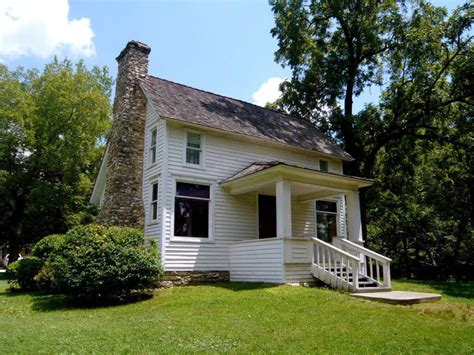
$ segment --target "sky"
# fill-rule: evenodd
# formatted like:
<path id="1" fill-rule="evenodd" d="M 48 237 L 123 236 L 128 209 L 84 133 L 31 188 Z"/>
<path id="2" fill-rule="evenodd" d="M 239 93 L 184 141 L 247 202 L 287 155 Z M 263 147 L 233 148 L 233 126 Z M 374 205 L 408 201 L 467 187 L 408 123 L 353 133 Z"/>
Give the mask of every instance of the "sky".
<path id="1" fill-rule="evenodd" d="M 151 46 L 149 74 L 227 96 L 262 105 L 269 101 L 273 101 L 279 96 L 278 85 L 283 79 L 291 76 L 289 69 L 283 68 L 273 60 L 278 43 L 269 33 L 275 22 L 267 0 L 68 0 L 0 0 L 0 62 L 10 67 L 41 68 L 55 55 L 75 60 L 84 59 L 87 65 L 108 66 L 114 78 L 117 70 L 115 59 L 129 40 L 138 40 Z M 368 89 L 355 101 L 355 110 L 359 111 L 366 103 L 377 101 L 379 90 Z M 434 0 L 433 4 L 445 6 L 450 9 L 465 2 L 458 0 Z"/>

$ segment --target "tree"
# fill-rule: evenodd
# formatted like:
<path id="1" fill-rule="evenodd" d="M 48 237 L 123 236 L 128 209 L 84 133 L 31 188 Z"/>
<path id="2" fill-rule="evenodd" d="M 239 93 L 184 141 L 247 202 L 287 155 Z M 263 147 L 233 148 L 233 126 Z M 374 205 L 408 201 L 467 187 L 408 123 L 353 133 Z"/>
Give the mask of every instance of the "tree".
<path id="1" fill-rule="evenodd" d="M 473 97 L 472 90 L 459 90 L 452 72 L 464 62 L 466 67 L 472 63 L 472 41 L 469 31 L 472 21 L 473 6 L 468 4 L 460 7 L 448 18 L 446 9 L 435 7 L 424 1 L 408 3 L 393 1 L 358 0 L 292 0 L 272 2 L 276 25 L 271 32 L 278 42 L 278 49 L 275 54 L 276 61 L 291 68 L 292 72 L 291 80 L 282 85 L 283 94 L 278 103 L 281 109 L 313 121 L 321 129 L 343 145 L 356 161 L 346 168 L 350 174 L 371 177 L 376 156 L 383 146 L 406 135 L 417 134 L 428 127 L 436 114 L 441 113 L 458 103 L 464 103 Z M 353 100 L 368 87 L 376 85 L 386 89 L 383 98 L 383 107 L 370 106 L 357 115 L 353 111 Z M 444 100 L 438 101 L 441 90 Z"/>
<path id="2" fill-rule="evenodd" d="M 276 103 L 279 108 L 310 120 L 346 149 L 357 160 L 346 168 L 347 173 L 376 178 L 376 186 L 370 191 L 361 191 L 361 205 L 364 228 L 366 207 L 371 219 L 368 239 L 372 245 L 395 258 L 394 270 L 400 275 L 409 276 L 417 270 L 441 272 L 446 278 L 451 272 L 461 277 L 471 266 L 473 237 L 472 228 L 472 173 L 474 85 L 474 53 L 471 30 L 474 6 L 469 3 L 459 7 L 449 16 L 445 8 L 436 7 L 425 1 L 402 2 L 361 0 L 336 0 L 301 1 L 277 1 L 273 3 L 276 25 L 272 32 L 279 44 L 275 59 L 292 70 L 291 80 L 282 85 L 283 95 Z M 367 105 L 361 112 L 353 113 L 352 100 L 370 86 L 379 86 L 382 92 L 378 102 Z"/>
<path id="3" fill-rule="evenodd" d="M 472 205 L 474 180 L 472 172 L 474 167 L 471 150 L 452 143 L 449 138 L 445 142 L 423 140 L 411 137 L 407 137 L 395 145 L 388 145 L 382 149 L 375 165 L 376 185 L 369 191 L 369 243 L 394 259 L 394 274 L 398 276 L 425 278 L 472 278 L 474 267 L 473 257 L 474 245 L 474 231 L 472 227 L 473 210 Z M 465 131 L 461 139 L 472 139 L 472 133 Z"/>
<path id="4" fill-rule="evenodd" d="M 26 71 L 20 68 L 11 72 L 4 64 L 0 66 L 0 241 L 8 243 L 11 260 L 15 260 L 21 247 L 49 234 L 65 232 L 71 226 L 92 220 L 93 208 L 88 203 L 94 177 L 103 149 L 102 143 L 110 125 L 110 99 L 112 80 L 106 68 L 95 67 L 89 70 L 82 61 L 74 65 L 69 60 L 59 61 L 55 58 L 52 63 L 45 66 L 43 72 L 34 69 Z"/>

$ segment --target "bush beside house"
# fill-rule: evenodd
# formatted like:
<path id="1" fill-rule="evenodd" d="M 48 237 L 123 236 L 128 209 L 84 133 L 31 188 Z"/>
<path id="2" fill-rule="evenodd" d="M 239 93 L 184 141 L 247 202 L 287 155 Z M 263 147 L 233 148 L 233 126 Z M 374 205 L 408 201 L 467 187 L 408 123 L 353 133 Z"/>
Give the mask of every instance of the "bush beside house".
<path id="1" fill-rule="evenodd" d="M 37 289 L 37 285 L 34 279 L 36 275 L 40 272 L 44 264 L 43 260 L 37 257 L 33 256 L 29 256 L 22 259 L 16 261 L 10 264 L 7 270 L 7 277 L 11 285 L 25 291 L 33 290 Z"/>
<path id="2" fill-rule="evenodd" d="M 82 302 L 93 303 L 104 303 L 128 300 L 131 296 L 142 293 L 154 283 L 160 279 L 162 271 L 156 244 L 145 240 L 142 232 L 136 229 L 123 227 L 108 227 L 97 225 L 89 225 L 73 228 L 64 235 L 52 235 L 44 238 L 36 244 L 32 251 L 32 256 L 13 263 L 8 273 L 11 284 L 23 290 L 30 290 L 38 288 L 44 291 L 52 293 L 61 293 Z"/>

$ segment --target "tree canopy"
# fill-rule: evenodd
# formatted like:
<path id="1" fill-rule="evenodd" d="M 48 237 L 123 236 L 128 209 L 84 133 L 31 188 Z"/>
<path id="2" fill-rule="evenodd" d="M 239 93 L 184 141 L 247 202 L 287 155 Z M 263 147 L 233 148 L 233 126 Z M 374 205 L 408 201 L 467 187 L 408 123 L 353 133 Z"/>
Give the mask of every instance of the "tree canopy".
<path id="1" fill-rule="evenodd" d="M 94 212 L 88 201 L 99 161 L 103 151 L 103 142 L 109 129 L 111 112 L 110 99 L 112 80 L 106 68 L 94 67 L 90 70 L 81 62 L 74 64 L 67 60 L 60 61 L 56 59 L 41 71 L 18 69 L 12 71 L 0 64 L 0 243 L 7 241 L 13 261 L 20 247 L 35 241 L 48 234 L 65 232 L 69 227 L 91 220 Z"/>
<path id="2" fill-rule="evenodd" d="M 472 269 L 473 245 L 472 218 L 473 125 L 474 85 L 474 55 L 472 27 L 474 6 L 469 2 L 449 13 L 445 8 L 434 6 L 427 1 L 317 0 L 307 1 L 299 0 L 277 1 L 271 2 L 276 24 L 271 32 L 278 42 L 278 49 L 275 54 L 276 61 L 291 69 L 292 77 L 282 85 L 282 97 L 274 104 L 278 109 L 309 119 L 347 150 L 357 160 L 345 168 L 346 173 L 376 178 L 375 188 L 361 193 L 362 208 L 369 216 L 368 239 L 372 244 L 395 258 L 399 275 L 409 276 L 421 270 L 436 270 L 446 277 L 451 273 L 460 276 Z M 353 99 L 374 85 L 380 88 L 381 96 L 358 112 L 353 111 Z"/>

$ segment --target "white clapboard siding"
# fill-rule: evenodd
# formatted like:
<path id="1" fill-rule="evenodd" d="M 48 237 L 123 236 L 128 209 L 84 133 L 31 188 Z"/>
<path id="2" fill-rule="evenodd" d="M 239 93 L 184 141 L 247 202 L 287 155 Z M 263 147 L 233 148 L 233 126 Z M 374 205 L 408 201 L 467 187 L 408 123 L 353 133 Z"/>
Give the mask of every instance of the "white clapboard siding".
<path id="1" fill-rule="evenodd" d="M 277 160 L 292 164 L 316 168 L 319 163 L 317 154 L 309 155 L 248 143 L 243 143 L 228 136 L 220 136 L 204 133 L 204 148 L 204 169 L 197 169 L 184 166 L 184 154 L 186 129 L 168 126 L 168 150 L 167 155 L 168 169 L 167 173 L 168 181 L 166 204 L 164 210 L 167 214 L 164 219 L 165 227 L 165 269 L 170 271 L 185 270 L 229 270 L 229 247 L 234 242 L 242 240 L 251 240 L 257 238 L 257 221 L 256 196 L 252 194 L 240 196 L 232 196 L 220 187 L 219 182 L 226 179 L 256 161 L 270 161 Z M 200 243 L 191 240 L 187 242 L 173 240 L 172 236 L 174 207 L 173 178 L 188 177 L 197 177 L 214 184 L 214 194 L 212 203 L 214 208 L 214 221 L 213 226 L 214 240 L 209 243 Z M 295 236 L 314 235 L 314 204 L 298 204 L 295 199 L 292 204 L 293 228 Z"/>
<path id="2" fill-rule="evenodd" d="M 144 176 L 143 193 L 146 216 L 145 231 L 146 236 L 157 238 L 160 244 L 165 271 L 228 271 L 230 267 L 230 247 L 236 242 L 257 239 L 257 196 L 252 194 L 233 196 L 221 188 L 219 183 L 256 161 L 282 161 L 290 164 L 315 168 L 319 167 L 319 155 L 310 153 L 298 153 L 288 149 L 281 149 L 237 140 L 233 137 L 204 132 L 204 168 L 196 168 L 185 166 L 184 161 L 186 129 L 175 126 L 158 117 L 150 105 L 147 105 L 147 115 L 144 164 Z M 173 238 L 174 199 L 175 179 L 195 179 L 211 184 L 213 192 L 211 204 L 213 220 L 211 224 L 213 239 L 203 241 Z M 314 203 L 300 204 L 293 198 L 292 205 L 293 232 L 294 236 L 314 235 L 315 229 Z M 159 214 L 157 223 L 149 223 L 149 213 L 151 197 L 150 183 L 157 179 L 159 186 Z M 153 127 L 158 127 L 157 162 L 151 167 L 149 163 L 150 132 Z M 335 171 L 342 166 L 339 161 L 330 161 L 330 169 Z M 270 259 L 274 261 L 273 250 L 260 249 L 264 252 L 270 254 Z M 280 265 L 279 280 L 283 279 L 283 265 Z M 262 255 L 260 260 L 264 260 L 269 255 Z"/>
<path id="3" fill-rule="evenodd" d="M 232 244 L 230 251 L 230 281 L 262 282 L 284 283 L 283 262 L 283 239 L 277 238 L 240 242 Z"/>
<path id="4" fill-rule="evenodd" d="M 345 197 L 343 193 L 342 195 L 338 196 L 339 208 L 339 236 L 344 237 L 342 238 L 347 238 L 347 231 L 346 216 L 346 212 Z"/>
<path id="5" fill-rule="evenodd" d="M 311 273 L 311 264 L 307 263 L 303 264 L 284 264 L 285 279 L 285 283 L 310 283 L 314 282 L 314 278 Z"/>
<path id="6" fill-rule="evenodd" d="M 165 137 L 166 135 L 166 122 L 158 117 L 151 105 L 147 103 L 145 137 L 144 150 L 144 164 L 143 185 L 142 189 L 143 193 L 143 200 L 145 212 L 145 236 L 156 240 L 162 250 L 163 246 L 161 242 L 162 228 L 163 223 L 161 223 L 163 215 L 160 205 L 164 204 L 164 201 L 161 201 L 164 194 L 163 178 L 162 173 L 164 166 Z M 151 213 L 150 209 L 151 197 L 151 184 L 158 181 L 158 218 L 156 222 L 151 222 Z M 157 128 L 157 157 L 155 164 L 150 164 L 150 154 L 151 132 L 153 128 Z"/>
<path id="7" fill-rule="evenodd" d="M 329 161 L 328 166 L 328 172 L 332 173 L 341 174 L 343 173 L 342 165 L 340 161 Z"/>
<path id="8" fill-rule="evenodd" d="M 298 203 L 297 198 L 292 198 L 292 231 L 294 237 L 315 236 L 315 203 Z"/>

